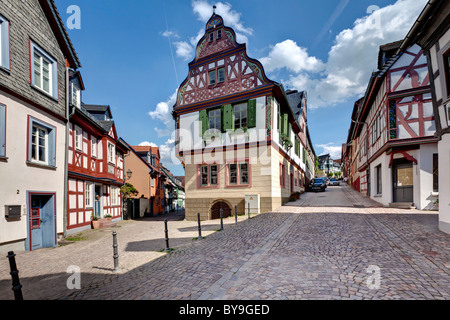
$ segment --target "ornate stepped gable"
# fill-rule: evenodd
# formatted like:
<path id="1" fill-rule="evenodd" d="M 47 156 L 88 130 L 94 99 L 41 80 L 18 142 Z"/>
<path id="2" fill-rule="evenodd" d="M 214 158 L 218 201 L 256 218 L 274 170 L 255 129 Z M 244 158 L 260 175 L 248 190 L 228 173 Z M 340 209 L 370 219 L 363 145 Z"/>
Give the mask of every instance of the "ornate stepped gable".
<path id="1" fill-rule="evenodd" d="M 223 19 L 214 13 L 206 25 L 205 34 L 199 41 L 196 50 L 196 57 L 189 65 L 189 75 L 179 88 L 175 108 L 184 105 L 188 105 L 220 97 L 254 89 L 274 83 L 266 77 L 262 65 L 256 60 L 249 58 L 246 54 L 246 44 L 237 44 L 234 30 L 223 25 Z M 209 72 L 216 70 L 216 83 L 211 85 L 209 82 Z M 224 68 L 224 82 L 219 82 L 217 70 Z M 213 41 L 210 41 L 210 34 L 213 34 Z"/>

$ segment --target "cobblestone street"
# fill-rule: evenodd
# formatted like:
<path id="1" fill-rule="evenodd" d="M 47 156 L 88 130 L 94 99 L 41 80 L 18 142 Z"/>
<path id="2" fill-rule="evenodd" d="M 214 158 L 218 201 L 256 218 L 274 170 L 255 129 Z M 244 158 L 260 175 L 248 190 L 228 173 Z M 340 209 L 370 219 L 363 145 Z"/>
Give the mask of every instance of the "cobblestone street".
<path id="1" fill-rule="evenodd" d="M 265 299 L 450 299 L 450 236 L 438 231 L 437 212 L 385 208 L 359 194 L 347 186 L 327 187 L 326 193 L 304 193 L 298 201 L 289 203 L 272 213 L 260 214 L 249 220 L 246 216 L 240 217 L 236 226 L 233 217 L 225 219 L 224 231 L 219 231 L 220 220 L 202 222 L 204 239 L 198 241 L 197 223 L 182 220 L 183 216 L 177 213 L 138 221 L 122 221 L 114 227 L 118 234 L 120 272 L 113 273 L 112 229 L 92 230 L 83 233 L 81 241 L 51 249 L 38 250 L 33 252 L 17 252 L 16 258 L 25 299 L 168 299 L 241 299 Z M 0 260 L 0 299 L 13 299 L 7 258 Z M 81 268 L 81 289 L 67 290 L 66 282 L 70 274 L 65 272 L 70 264 Z M 169 219 L 170 247 L 176 249 L 169 253 L 164 253 L 164 217 Z M 379 268 L 379 287 L 373 288 L 366 283 L 375 268 Z"/>

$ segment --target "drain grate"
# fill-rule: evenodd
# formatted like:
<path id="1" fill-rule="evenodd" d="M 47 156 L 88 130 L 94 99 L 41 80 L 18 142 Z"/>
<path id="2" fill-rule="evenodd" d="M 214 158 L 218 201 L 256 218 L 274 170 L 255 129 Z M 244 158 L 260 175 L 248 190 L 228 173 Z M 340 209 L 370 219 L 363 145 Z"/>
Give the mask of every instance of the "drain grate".
<path id="1" fill-rule="evenodd" d="M 357 204 L 353 205 L 355 208 L 364 208 L 364 205 L 355 205 Z"/>

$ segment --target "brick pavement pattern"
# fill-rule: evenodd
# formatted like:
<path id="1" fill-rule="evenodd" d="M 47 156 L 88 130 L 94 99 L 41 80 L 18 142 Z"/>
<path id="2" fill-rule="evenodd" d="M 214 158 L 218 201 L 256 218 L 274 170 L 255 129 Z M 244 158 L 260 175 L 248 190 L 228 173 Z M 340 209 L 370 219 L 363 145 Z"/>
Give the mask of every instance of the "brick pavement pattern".
<path id="1" fill-rule="evenodd" d="M 225 231 L 216 232 L 220 225 L 218 221 L 203 222 L 205 240 L 192 240 L 198 235 L 195 223 L 178 220 L 179 216 L 173 215 L 169 225 L 169 237 L 174 237 L 171 245 L 175 250 L 169 253 L 159 252 L 164 246 L 163 217 L 151 218 L 141 221 L 123 221 L 118 226 L 120 272 L 112 273 L 112 238 L 106 234 L 112 230 L 87 232 L 86 240 L 57 248 L 19 253 L 17 259 L 25 299 L 97 299 L 120 299 L 124 300 L 143 299 L 161 300 L 190 299 L 258 300 L 291 299 L 450 299 L 450 236 L 439 231 L 437 212 L 385 208 L 361 195 L 347 186 L 327 187 L 326 193 L 305 193 L 300 200 L 288 204 L 271 213 L 261 214 L 249 219 L 241 216 L 236 226 L 233 218 L 225 219 Z M 12 299 L 11 283 L 6 259 L 0 261 L 0 299 Z M 66 286 L 67 277 L 66 268 L 72 264 L 81 267 L 81 289 L 68 290 Z M 374 284 L 371 266 L 379 268 L 380 284 L 376 289 L 367 284 Z"/>

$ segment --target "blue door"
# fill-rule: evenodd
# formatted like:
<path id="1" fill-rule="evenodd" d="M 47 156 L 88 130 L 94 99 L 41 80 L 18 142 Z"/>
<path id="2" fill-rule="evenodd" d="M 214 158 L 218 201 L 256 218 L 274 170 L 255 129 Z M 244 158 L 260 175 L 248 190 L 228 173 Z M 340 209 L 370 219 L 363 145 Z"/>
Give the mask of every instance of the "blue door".
<path id="1" fill-rule="evenodd" d="M 55 208 L 54 195 L 34 195 L 34 194 L 30 196 L 29 226 L 30 230 L 30 250 L 34 250 L 45 247 L 52 247 L 56 246 L 55 221 Z"/>

